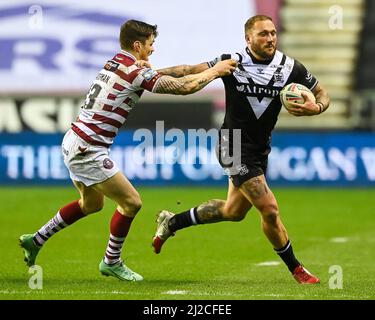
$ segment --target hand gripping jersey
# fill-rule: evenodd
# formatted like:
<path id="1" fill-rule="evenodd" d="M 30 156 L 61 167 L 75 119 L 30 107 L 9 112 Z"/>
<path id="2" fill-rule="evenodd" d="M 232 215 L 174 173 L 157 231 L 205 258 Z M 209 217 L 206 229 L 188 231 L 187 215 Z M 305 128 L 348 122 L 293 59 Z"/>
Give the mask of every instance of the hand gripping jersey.
<path id="1" fill-rule="evenodd" d="M 222 79 L 224 83 L 226 96 L 226 112 L 222 129 L 241 129 L 241 144 L 247 149 L 242 152 L 251 152 L 256 151 L 264 155 L 270 153 L 270 145 L 271 133 L 276 123 L 281 108 L 281 104 L 279 94 L 282 88 L 287 84 L 294 82 L 300 83 L 313 90 L 318 82 L 306 69 L 301 63 L 287 56 L 278 50 L 272 60 L 264 61 L 259 61 L 252 55 L 247 47 L 243 52 L 239 53 L 222 55 L 208 64 L 212 66 L 218 61 L 232 58 L 238 61 L 238 66 L 232 75 L 223 77 Z"/>
<path id="2" fill-rule="evenodd" d="M 125 122 L 129 113 L 140 98 L 144 90 L 152 91 L 157 81 L 161 76 L 158 72 L 150 68 L 140 68 L 135 65 L 136 58 L 127 52 L 121 51 L 105 64 L 104 68 L 101 70 L 90 88 L 83 106 L 76 121 L 72 123 L 72 129 L 80 138 L 93 145 L 108 147 L 112 144 L 115 137 L 119 129 Z"/>

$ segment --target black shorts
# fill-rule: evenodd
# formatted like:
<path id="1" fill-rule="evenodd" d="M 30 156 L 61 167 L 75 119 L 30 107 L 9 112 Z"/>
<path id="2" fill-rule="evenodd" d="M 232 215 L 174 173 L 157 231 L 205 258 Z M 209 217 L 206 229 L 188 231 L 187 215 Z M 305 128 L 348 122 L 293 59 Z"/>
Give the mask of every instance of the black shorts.
<path id="1" fill-rule="evenodd" d="M 266 174 L 268 162 L 268 152 L 263 152 L 253 149 L 255 147 L 246 143 L 242 143 L 236 148 L 233 142 L 233 136 L 227 137 L 220 132 L 218 143 L 216 147 L 216 154 L 220 164 L 233 183 L 235 187 L 239 187 L 246 181 L 254 177 Z"/>

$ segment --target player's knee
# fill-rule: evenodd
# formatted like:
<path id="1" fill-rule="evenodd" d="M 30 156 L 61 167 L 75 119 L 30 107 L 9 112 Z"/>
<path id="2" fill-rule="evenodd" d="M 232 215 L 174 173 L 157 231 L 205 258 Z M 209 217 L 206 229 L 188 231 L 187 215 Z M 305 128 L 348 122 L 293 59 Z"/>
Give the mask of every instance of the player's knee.
<path id="1" fill-rule="evenodd" d="M 224 210 L 224 214 L 227 220 L 230 221 L 237 222 L 242 221 L 245 217 L 247 212 L 242 212 L 239 210 L 235 210 L 231 208 L 227 208 Z"/>
<path id="2" fill-rule="evenodd" d="M 277 225 L 279 222 L 279 212 L 277 206 L 275 206 L 271 205 L 273 206 L 268 206 L 263 209 L 262 212 L 262 218 L 264 223 L 271 225 Z"/>
<path id="3" fill-rule="evenodd" d="M 231 221 L 236 222 L 242 221 L 245 218 L 246 214 L 246 213 L 236 213 L 231 216 L 232 217 Z"/>
<path id="4" fill-rule="evenodd" d="M 124 212 L 131 215 L 136 215 L 139 210 L 140 210 L 142 206 L 142 202 L 140 196 L 138 195 L 136 195 L 127 200 L 126 202 L 123 206 Z"/>
<path id="5" fill-rule="evenodd" d="M 134 199 L 133 200 L 131 205 L 133 209 L 133 212 L 137 213 L 141 208 L 142 206 L 142 201 L 140 197 L 138 197 Z"/>

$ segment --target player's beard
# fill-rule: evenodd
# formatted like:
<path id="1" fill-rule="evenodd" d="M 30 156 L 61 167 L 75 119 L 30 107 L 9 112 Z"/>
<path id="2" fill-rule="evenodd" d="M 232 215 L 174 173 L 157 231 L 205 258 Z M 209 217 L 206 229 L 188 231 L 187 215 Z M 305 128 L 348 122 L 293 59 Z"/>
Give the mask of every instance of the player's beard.
<path id="1" fill-rule="evenodd" d="M 265 60 L 269 60 L 272 59 L 275 54 L 276 50 L 276 46 L 273 46 L 273 50 L 271 52 L 269 51 L 264 50 L 269 48 L 265 48 L 269 46 L 269 44 L 268 44 L 263 48 L 259 45 L 255 45 L 255 44 L 251 46 L 252 51 Z"/>

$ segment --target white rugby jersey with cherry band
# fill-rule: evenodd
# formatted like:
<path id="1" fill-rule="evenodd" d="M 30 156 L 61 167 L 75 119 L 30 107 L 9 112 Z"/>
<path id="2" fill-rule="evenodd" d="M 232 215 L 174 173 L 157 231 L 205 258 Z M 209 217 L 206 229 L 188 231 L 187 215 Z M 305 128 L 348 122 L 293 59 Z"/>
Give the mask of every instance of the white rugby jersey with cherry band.
<path id="1" fill-rule="evenodd" d="M 219 61 L 230 59 L 238 60 L 238 66 L 233 74 L 221 78 L 225 87 L 226 110 L 223 124 L 220 133 L 219 145 L 217 149 L 218 159 L 220 163 L 232 179 L 234 185 L 238 187 L 244 182 L 249 179 L 266 173 L 267 167 L 267 159 L 270 152 L 271 135 L 276 123 L 282 106 L 279 96 L 281 89 L 286 85 L 293 82 L 302 84 L 314 91 L 318 84 L 317 79 L 298 61 L 277 50 L 271 60 L 257 60 L 247 47 L 240 53 L 224 54 L 208 63 L 211 68 Z M 234 129 L 239 129 L 241 133 L 241 143 L 239 151 L 233 147 Z M 237 159 L 237 164 L 230 163 L 225 157 Z"/>
<path id="2" fill-rule="evenodd" d="M 115 55 L 112 59 L 107 62 L 94 81 L 89 90 L 76 122 L 72 122 L 72 129 L 80 138 L 93 145 L 97 145 L 105 147 L 110 147 L 119 129 L 125 122 L 129 113 L 140 98 L 144 90 L 152 91 L 156 82 L 161 76 L 158 72 L 150 68 L 141 68 L 137 66 L 135 57 L 130 53 L 123 50 Z"/>

